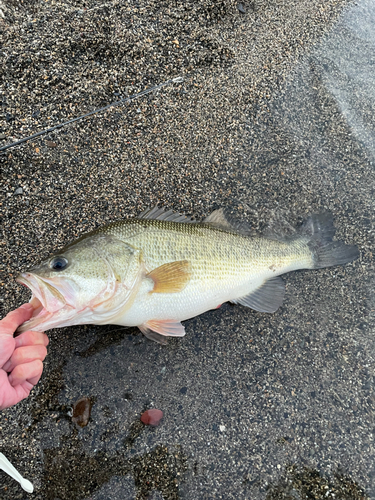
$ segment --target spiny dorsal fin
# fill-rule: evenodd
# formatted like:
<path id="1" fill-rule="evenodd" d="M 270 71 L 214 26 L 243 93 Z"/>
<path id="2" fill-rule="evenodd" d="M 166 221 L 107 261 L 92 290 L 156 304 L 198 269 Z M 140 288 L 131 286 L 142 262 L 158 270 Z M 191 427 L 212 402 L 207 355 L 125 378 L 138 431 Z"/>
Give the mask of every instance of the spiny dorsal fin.
<path id="1" fill-rule="evenodd" d="M 240 221 L 226 215 L 224 209 L 221 208 L 216 210 L 203 220 L 204 223 L 220 229 L 237 233 L 245 236 L 254 235 L 254 231 L 248 223 Z M 172 210 L 165 211 L 165 209 L 156 206 L 146 210 L 136 217 L 140 219 L 149 219 L 174 222 L 198 224 L 197 221 L 184 215 L 180 215 Z"/>
<path id="2" fill-rule="evenodd" d="M 214 211 L 208 216 L 203 220 L 203 222 L 209 224 L 228 230 L 232 230 L 232 226 L 231 225 L 225 216 L 223 208 L 221 208 Z"/>
<path id="3" fill-rule="evenodd" d="M 190 263 L 186 260 L 181 260 L 168 263 L 162 265 L 150 272 L 146 276 L 154 281 L 154 289 L 149 293 L 177 293 L 182 291 L 190 280 L 191 275 L 190 270 Z"/>
<path id="4" fill-rule="evenodd" d="M 156 220 L 176 222 L 185 223 L 196 223 L 196 221 L 190 218 L 175 212 L 172 210 L 165 211 L 165 209 L 156 206 L 146 210 L 137 216 L 137 218 L 142 219 L 151 219 Z"/>

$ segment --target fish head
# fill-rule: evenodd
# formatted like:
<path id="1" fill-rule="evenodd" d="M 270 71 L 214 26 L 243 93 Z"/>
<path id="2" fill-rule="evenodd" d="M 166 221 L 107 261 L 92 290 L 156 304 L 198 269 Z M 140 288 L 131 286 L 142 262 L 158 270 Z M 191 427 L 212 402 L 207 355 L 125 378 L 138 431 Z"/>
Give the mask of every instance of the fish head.
<path id="1" fill-rule="evenodd" d="M 53 328 L 78 324 L 93 323 L 99 324 L 108 322 L 112 316 L 118 313 L 119 308 L 124 306 L 135 291 L 136 285 L 140 280 L 142 261 L 141 252 L 111 235 L 104 234 L 85 237 L 70 245 L 26 272 L 19 275 L 16 281 L 32 290 L 31 302 L 35 308 L 33 317 L 19 328 L 18 332 L 29 330 L 44 331 Z"/>

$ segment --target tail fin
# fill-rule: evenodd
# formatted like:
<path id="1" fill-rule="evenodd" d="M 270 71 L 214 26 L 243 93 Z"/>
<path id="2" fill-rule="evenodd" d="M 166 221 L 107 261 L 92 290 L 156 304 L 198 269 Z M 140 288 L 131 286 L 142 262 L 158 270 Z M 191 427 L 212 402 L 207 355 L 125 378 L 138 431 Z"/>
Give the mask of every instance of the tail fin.
<path id="1" fill-rule="evenodd" d="M 359 257 L 359 252 L 356 246 L 347 245 L 339 241 L 333 241 L 333 237 L 336 231 L 333 222 L 331 213 L 324 213 L 310 216 L 300 228 L 299 232 L 301 236 L 307 236 L 309 240 L 308 245 L 313 254 L 314 262 L 314 268 L 321 268 L 339 265 L 353 261 Z"/>

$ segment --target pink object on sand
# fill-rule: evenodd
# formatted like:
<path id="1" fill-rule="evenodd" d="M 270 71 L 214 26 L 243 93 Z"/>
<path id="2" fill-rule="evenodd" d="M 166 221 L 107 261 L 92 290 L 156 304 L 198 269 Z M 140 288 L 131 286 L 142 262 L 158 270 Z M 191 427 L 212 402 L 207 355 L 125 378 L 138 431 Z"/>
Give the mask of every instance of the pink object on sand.
<path id="1" fill-rule="evenodd" d="M 149 409 L 151 410 L 146 410 L 141 416 L 141 420 L 145 425 L 158 426 L 160 422 L 163 417 L 163 413 L 161 410 L 155 409 Z"/>

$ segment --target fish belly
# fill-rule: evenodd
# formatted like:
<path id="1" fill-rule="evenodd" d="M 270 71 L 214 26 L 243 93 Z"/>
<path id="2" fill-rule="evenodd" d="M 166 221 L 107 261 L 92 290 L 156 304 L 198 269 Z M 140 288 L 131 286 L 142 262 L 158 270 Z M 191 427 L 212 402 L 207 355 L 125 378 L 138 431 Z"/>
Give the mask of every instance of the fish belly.
<path id="1" fill-rule="evenodd" d="M 277 271 L 268 271 L 245 276 L 241 279 L 237 276 L 233 277 L 227 281 L 221 280 L 215 283 L 199 282 L 190 283 L 185 289 L 177 293 L 152 293 L 152 285 L 144 283 L 138 293 L 131 307 L 121 317 L 115 318 L 114 323 L 126 326 L 138 326 L 150 320 L 171 320 L 182 321 L 199 315 L 209 310 L 214 309 L 224 303 L 250 294 L 257 289 L 267 280 L 291 269 L 281 269 Z"/>
<path id="2" fill-rule="evenodd" d="M 243 286 L 244 294 L 239 287 L 238 291 L 218 289 L 209 291 L 191 287 L 189 286 L 181 292 L 173 294 L 161 293 L 139 293 L 136 298 L 131 308 L 121 317 L 116 318 L 115 323 L 127 326 L 138 326 L 150 320 L 171 320 L 182 321 L 194 317 L 218 306 L 236 296 L 246 294 L 245 290 L 249 290 L 249 283 L 247 286 Z"/>

